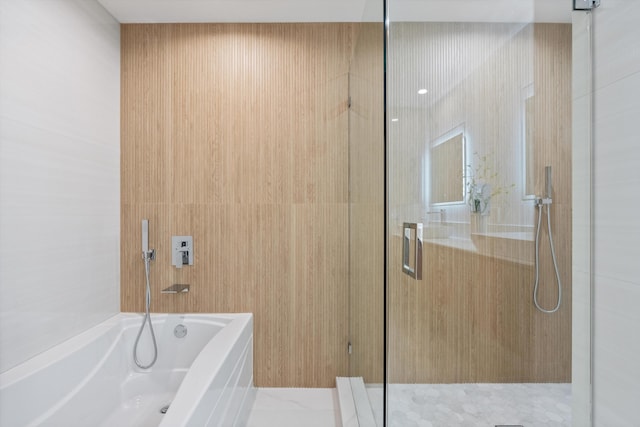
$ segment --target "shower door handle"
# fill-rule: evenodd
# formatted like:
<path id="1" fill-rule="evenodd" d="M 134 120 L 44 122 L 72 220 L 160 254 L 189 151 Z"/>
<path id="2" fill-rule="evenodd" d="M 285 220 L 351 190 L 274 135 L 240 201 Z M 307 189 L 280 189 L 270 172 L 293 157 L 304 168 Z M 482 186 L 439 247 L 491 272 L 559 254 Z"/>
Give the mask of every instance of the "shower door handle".
<path id="1" fill-rule="evenodd" d="M 423 223 L 403 223 L 403 266 L 402 268 L 403 272 L 415 279 L 420 281 L 422 278 L 422 258 L 423 236 Z M 415 257 L 413 267 L 411 265 L 411 261 L 410 259 L 412 230 L 414 230 L 415 236 Z"/>

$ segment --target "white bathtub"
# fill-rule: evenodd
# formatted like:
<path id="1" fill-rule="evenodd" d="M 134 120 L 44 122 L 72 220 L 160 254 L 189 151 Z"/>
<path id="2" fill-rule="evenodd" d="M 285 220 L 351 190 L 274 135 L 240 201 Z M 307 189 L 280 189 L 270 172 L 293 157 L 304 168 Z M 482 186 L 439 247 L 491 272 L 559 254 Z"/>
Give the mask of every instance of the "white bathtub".
<path id="1" fill-rule="evenodd" d="M 137 368 L 133 361 L 133 344 L 142 319 L 140 314 L 122 313 L 0 375 L 0 426 L 29 426 L 33 425 L 74 427 L 105 426 L 131 427 L 162 426 L 241 426 L 245 424 L 253 403 L 255 392 L 253 385 L 253 327 L 251 314 L 163 314 L 151 315 L 158 343 L 158 360 L 148 371 Z M 142 363 L 150 362 L 152 346 L 146 325 L 137 355 Z M 174 330 L 179 323 L 187 328 L 187 335 L 182 338 L 175 337 Z M 169 403 L 171 408 L 163 415 L 159 410 Z"/>

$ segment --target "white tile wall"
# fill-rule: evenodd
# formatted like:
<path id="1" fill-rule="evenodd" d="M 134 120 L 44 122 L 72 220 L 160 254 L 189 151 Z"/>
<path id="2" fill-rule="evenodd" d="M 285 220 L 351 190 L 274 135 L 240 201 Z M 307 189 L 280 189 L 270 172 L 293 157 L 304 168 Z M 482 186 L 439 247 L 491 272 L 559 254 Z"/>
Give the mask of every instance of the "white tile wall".
<path id="1" fill-rule="evenodd" d="M 640 317 L 638 309 L 640 305 L 640 225 L 639 217 L 640 199 L 638 190 L 640 186 L 640 143 L 638 128 L 640 113 L 640 50 L 637 45 L 640 38 L 640 2 L 625 0 L 605 0 L 594 14 L 595 74 L 595 125 L 594 130 L 596 159 L 594 174 L 595 222 L 594 369 L 594 425 L 599 426 L 638 426 L 637 404 L 640 400 L 640 368 L 637 362 L 640 351 Z"/>
<path id="2" fill-rule="evenodd" d="M 94 0 L 1 0 L 0 5 L 0 371 L 4 371 L 119 311 L 119 121 L 120 65 L 119 24 Z"/>

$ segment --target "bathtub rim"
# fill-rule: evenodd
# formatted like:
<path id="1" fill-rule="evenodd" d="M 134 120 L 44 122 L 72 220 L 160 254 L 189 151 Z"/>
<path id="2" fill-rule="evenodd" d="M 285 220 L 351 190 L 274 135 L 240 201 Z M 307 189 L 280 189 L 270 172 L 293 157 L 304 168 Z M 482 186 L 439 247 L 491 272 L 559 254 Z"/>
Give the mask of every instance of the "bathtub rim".
<path id="1" fill-rule="evenodd" d="M 48 368 L 82 348 L 101 338 L 116 328 L 117 338 L 126 330 L 127 324 L 135 320 L 141 320 L 144 314 L 133 312 L 120 312 L 78 334 L 63 341 L 0 374 L 0 393 L 15 384 Z M 191 313 L 151 313 L 152 321 L 160 320 L 165 321 L 168 317 L 178 316 L 222 318 L 228 321 L 222 330 L 231 324 L 236 317 L 252 316 L 252 313 Z"/>
<path id="2" fill-rule="evenodd" d="M 209 341 L 201 351 L 193 363 L 182 382 L 171 405 L 159 427 L 164 426 L 186 426 L 194 413 L 198 405 L 204 396 L 213 380 L 220 372 L 222 366 L 232 352 L 233 344 L 249 345 L 253 346 L 253 313 L 232 313 L 233 320 L 223 329 L 217 333 L 215 338 Z M 249 327 L 249 338 L 247 343 L 241 343 L 240 339 L 246 331 Z M 253 372 L 250 387 L 254 387 Z M 201 371 L 205 372 L 207 376 L 199 375 Z"/>
<path id="3" fill-rule="evenodd" d="M 121 313 L 118 313 L 91 327 L 75 335 L 36 355 L 0 374 L 0 392 L 16 383 L 25 379 L 51 366 L 73 353 L 78 349 L 90 344 L 97 339 L 110 332 L 114 327 L 120 323 Z"/>

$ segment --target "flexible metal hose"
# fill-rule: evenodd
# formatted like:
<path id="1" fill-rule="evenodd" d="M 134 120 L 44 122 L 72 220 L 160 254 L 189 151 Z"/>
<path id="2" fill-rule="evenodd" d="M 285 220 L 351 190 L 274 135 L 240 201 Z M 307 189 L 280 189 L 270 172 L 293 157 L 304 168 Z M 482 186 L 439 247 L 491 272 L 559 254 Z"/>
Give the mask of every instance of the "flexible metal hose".
<path id="1" fill-rule="evenodd" d="M 146 304 L 145 315 L 135 341 L 133 352 L 134 361 L 139 368 L 143 369 L 147 369 L 153 366 L 157 360 L 158 352 L 156 340 L 150 316 L 150 309 L 151 297 L 149 273 L 151 256 L 148 254 L 143 253 L 145 267 L 146 283 Z M 138 360 L 137 353 L 138 344 L 142 333 L 147 322 L 150 330 L 154 349 L 154 356 L 152 361 L 148 365 L 144 365 Z"/>
<path id="2" fill-rule="evenodd" d="M 562 297 L 562 287 L 557 262 L 554 245 L 551 228 L 550 211 L 550 205 L 547 205 L 547 215 L 548 231 L 551 253 L 557 281 L 558 291 L 558 297 L 556 307 L 550 310 L 543 309 L 539 304 L 537 298 L 539 286 L 539 238 L 541 225 L 542 213 L 545 205 L 541 203 L 538 206 L 539 211 L 537 228 L 535 242 L 535 279 L 533 295 L 535 307 L 542 312 L 550 314 L 555 312 L 560 308 Z"/>

